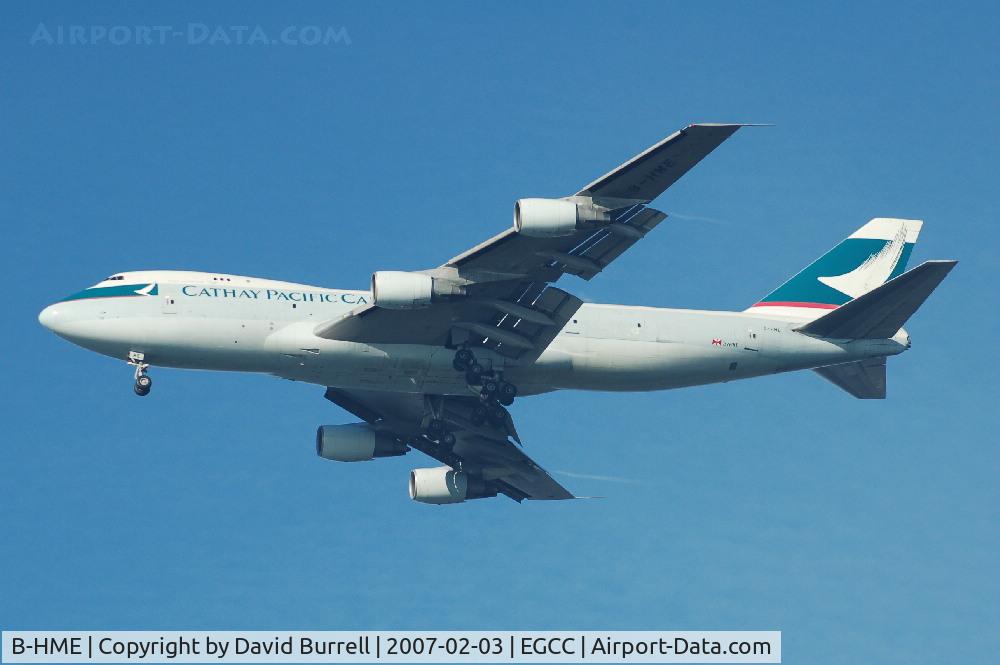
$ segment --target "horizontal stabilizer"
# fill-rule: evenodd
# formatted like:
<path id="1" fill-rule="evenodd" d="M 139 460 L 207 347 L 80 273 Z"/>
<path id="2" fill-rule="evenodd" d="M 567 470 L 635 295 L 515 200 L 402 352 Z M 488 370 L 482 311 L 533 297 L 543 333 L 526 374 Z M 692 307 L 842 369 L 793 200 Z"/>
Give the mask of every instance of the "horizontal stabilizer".
<path id="1" fill-rule="evenodd" d="M 913 269 L 852 300 L 827 314 L 798 328 L 799 332 L 822 337 L 838 339 L 889 339 L 900 329 L 956 264 L 957 260 L 928 261 Z"/>
<path id="2" fill-rule="evenodd" d="M 855 397 L 861 399 L 886 399 L 886 372 L 885 357 L 818 368 L 813 371 Z"/>

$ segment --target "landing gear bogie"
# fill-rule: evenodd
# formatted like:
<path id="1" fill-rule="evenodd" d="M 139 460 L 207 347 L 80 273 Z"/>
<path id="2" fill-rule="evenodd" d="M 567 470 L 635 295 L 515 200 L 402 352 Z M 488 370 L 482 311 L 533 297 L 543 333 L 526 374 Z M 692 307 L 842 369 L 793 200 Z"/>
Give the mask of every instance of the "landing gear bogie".
<path id="1" fill-rule="evenodd" d="M 426 436 L 443 447 L 449 450 L 456 444 L 456 438 L 454 434 L 448 430 L 445 422 L 438 418 L 433 418 L 427 424 L 424 431 Z"/>
<path id="2" fill-rule="evenodd" d="M 453 367 L 456 371 L 464 373 L 466 382 L 471 388 L 480 388 L 480 396 L 483 402 L 487 405 L 498 403 L 504 407 L 512 405 L 518 392 L 516 386 L 502 379 L 502 375 L 498 372 L 489 369 L 476 360 L 475 355 L 471 349 L 463 347 L 457 350 L 453 359 Z M 481 414 L 474 414 L 472 422 L 478 426 L 482 424 L 487 418 L 485 413 Z"/>

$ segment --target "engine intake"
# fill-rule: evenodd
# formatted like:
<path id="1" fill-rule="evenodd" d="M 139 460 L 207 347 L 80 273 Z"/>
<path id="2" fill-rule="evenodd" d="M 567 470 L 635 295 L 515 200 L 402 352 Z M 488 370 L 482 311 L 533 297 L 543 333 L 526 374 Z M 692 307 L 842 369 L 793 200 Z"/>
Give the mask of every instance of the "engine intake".
<path id="1" fill-rule="evenodd" d="M 414 469 L 410 474 L 409 485 L 409 497 L 418 502 L 438 505 L 460 503 L 470 499 L 486 498 L 496 496 L 498 492 L 487 484 L 481 477 L 475 476 L 444 466 L 443 467 Z"/>
<path id="2" fill-rule="evenodd" d="M 529 237 L 549 238 L 571 235 L 578 229 L 591 224 L 602 224 L 610 221 L 607 209 L 588 203 L 578 201 L 558 199 L 526 198 L 515 201 L 514 212 L 514 227 L 517 232 Z"/>
<path id="3" fill-rule="evenodd" d="M 396 271 L 378 271 L 372 274 L 372 288 L 374 304 L 379 307 L 390 309 L 417 309 L 430 306 L 434 288 L 434 281 L 431 276 L 419 273 Z"/>
<path id="4" fill-rule="evenodd" d="M 327 459 L 345 462 L 366 461 L 376 458 L 403 455 L 410 449 L 390 435 L 377 431 L 365 422 L 341 425 L 330 425 L 318 427 L 316 438 L 316 449 L 319 456 Z"/>

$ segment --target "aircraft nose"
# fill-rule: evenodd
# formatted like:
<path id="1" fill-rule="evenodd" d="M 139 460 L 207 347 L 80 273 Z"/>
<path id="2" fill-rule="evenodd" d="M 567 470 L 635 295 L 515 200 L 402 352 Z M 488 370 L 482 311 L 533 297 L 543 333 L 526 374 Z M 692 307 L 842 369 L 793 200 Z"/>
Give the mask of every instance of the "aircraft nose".
<path id="1" fill-rule="evenodd" d="M 60 315 L 56 305 L 50 305 L 42 310 L 39 314 L 38 317 L 40 324 L 49 329 L 55 331 L 60 319 Z"/>

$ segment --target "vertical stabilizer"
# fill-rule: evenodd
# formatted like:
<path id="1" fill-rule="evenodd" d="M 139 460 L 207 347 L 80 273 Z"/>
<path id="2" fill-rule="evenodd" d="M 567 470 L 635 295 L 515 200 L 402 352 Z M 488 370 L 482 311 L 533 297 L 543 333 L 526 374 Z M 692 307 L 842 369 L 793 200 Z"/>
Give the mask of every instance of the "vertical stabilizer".
<path id="1" fill-rule="evenodd" d="M 775 317 L 808 320 L 816 318 L 876 288 L 903 273 L 922 226 L 922 221 L 888 218 L 875 218 L 751 307 L 747 311 Z"/>

